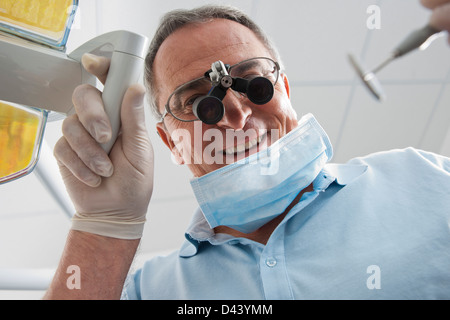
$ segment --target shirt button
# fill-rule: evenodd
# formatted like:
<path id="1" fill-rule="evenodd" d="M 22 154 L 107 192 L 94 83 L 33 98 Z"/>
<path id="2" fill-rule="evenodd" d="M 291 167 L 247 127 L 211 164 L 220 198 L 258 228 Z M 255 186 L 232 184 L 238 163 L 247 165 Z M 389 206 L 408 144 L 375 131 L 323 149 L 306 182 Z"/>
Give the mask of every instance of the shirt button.
<path id="1" fill-rule="evenodd" d="M 277 262 L 278 261 L 274 258 L 267 258 L 265 262 L 268 267 L 272 268 L 276 266 Z"/>

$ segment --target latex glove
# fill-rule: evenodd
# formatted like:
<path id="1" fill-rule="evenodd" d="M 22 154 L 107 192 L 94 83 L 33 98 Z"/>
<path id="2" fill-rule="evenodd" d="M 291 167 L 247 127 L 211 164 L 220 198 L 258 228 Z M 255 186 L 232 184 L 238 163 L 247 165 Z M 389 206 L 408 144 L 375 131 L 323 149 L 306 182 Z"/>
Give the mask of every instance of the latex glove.
<path id="1" fill-rule="evenodd" d="M 98 89 L 89 85 L 81 85 L 74 90 L 73 101 L 76 113 L 64 120 L 62 128 L 63 136 L 55 145 L 54 154 L 58 162 L 65 185 L 77 211 L 72 221 L 72 229 L 78 230 L 120 239 L 139 239 L 142 235 L 146 214 L 153 188 L 153 151 L 145 125 L 143 98 L 145 94 L 145 88 L 141 85 L 135 84 L 127 90 L 123 99 L 121 113 L 121 131 L 108 156 L 99 144 L 108 141 L 112 135 L 109 120 L 104 110 L 101 93 Z M 109 59 L 88 54 L 83 56 L 82 63 L 86 70 L 96 76 L 104 84 L 110 63 Z"/>
<path id="2" fill-rule="evenodd" d="M 424 6 L 433 10 L 430 19 L 430 25 L 440 30 L 445 30 L 450 33 L 450 0 L 421 0 L 421 2 Z M 449 45 L 450 43 L 450 35 L 448 38 Z"/>

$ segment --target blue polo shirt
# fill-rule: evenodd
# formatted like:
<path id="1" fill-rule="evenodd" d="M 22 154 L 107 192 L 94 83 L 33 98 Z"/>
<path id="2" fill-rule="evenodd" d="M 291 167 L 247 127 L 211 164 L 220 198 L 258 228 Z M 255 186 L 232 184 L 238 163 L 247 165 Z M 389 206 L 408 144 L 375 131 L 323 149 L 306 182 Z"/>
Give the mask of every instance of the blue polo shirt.
<path id="1" fill-rule="evenodd" d="M 165 257 L 156 257 L 145 263 L 142 268 L 128 278 L 123 294 L 123 299 L 365 299 L 450 299 L 450 159 L 434 154 L 409 148 L 373 154 L 362 158 L 356 158 L 345 164 L 327 164 L 313 182 L 314 191 L 304 194 L 298 204 L 294 206 L 274 231 L 265 245 L 243 238 L 237 238 L 224 234 L 216 234 L 209 227 L 201 212 L 197 210 L 186 233 L 186 241 L 179 250 Z"/>

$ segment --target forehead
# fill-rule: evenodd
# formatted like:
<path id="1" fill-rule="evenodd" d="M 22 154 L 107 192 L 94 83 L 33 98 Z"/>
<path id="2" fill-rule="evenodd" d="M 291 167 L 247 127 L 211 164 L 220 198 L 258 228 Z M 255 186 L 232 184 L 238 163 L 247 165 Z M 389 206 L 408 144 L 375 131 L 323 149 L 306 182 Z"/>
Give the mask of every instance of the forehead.
<path id="1" fill-rule="evenodd" d="M 217 19 L 206 22 L 188 25 L 176 31 L 165 40 L 158 51 L 153 65 L 155 78 L 159 94 L 159 98 L 158 105 L 163 108 L 165 101 L 173 90 L 179 86 L 189 81 L 202 76 L 207 70 L 211 68 L 211 63 L 220 60 L 227 64 L 234 64 L 246 59 L 258 56 L 269 56 L 268 51 L 262 43 L 250 29 L 236 22 L 223 19 Z"/>

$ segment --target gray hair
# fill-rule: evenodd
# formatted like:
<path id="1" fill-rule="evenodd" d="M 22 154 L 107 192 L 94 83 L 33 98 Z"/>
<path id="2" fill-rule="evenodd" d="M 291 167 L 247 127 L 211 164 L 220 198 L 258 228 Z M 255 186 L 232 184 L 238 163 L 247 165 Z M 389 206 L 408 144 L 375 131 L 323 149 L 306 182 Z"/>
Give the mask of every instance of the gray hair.
<path id="1" fill-rule="evenodd" d="M 226 19 L 237 22 L 253 31 L 257 37 L 266 47 L 274 59 L 282 66 L 282 63 L 278 51 L 264 32 L 250 17 L 238 9 L 230 6 L 210 5 L 207 5 L 190 10 L 182 9 L 176 9 L 165 14 L 162 18 L 151 43 L 145 61 L 145 71 L 144 80 L 149 93 L 148 97 L 150 106 L 155 118 L 160 119 L 162 115 L 157 104 L 157 92 L 153 70 L 153 65 L 157 52 L 164 40 L 177 30 L 186 25 L 210 21 L 213 19 Z"/>

